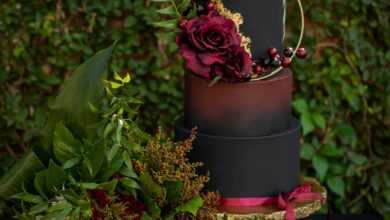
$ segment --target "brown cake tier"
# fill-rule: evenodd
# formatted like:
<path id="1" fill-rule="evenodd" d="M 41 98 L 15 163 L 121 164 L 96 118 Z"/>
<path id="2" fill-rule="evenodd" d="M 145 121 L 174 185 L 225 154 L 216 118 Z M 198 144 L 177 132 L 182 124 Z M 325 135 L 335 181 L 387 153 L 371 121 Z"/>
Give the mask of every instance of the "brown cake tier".
<path id="1" fill-rule="evenodd" d="M 285 69 L 271 79 L 239 83 L 235 83 L 219 82 L 209 87 L 210 81 L 204 79 L 190 73 L 186 74 L 185 83 L 184 126 L 189 129 L 194 127 L 198 127 L 198 131 L 205 134 L 232 137 L 258 137 L 273 134 L 284 131 L 290 126 L 291 110 L 291 104 L 293 81 L 292 73 L 289 69 Z"/>

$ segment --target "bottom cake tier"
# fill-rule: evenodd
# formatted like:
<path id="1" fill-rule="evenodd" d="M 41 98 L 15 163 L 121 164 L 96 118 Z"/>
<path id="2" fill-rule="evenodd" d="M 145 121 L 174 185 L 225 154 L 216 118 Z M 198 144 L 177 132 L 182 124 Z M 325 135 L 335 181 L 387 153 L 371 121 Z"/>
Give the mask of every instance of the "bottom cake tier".
<path id="1" fill-rule="evenodd" d="M 275 196 L 283 192 L 290 192 L 299 185 L 300 169 L 300 159 L 299 155 L 300 143 L 300 128 L 299 121 L 292 117 L 289 129 L 281 133 L 260 137 L 228 137 L 209 135 L 198 132 L 197 137 L 194 143 L 193 149 L 190 153 L 190 160 L 196 162 L 203 162 L 205 166 L 201 169 L 205 172 L 210 172 L 210 180 L 205 189 L 212 191 L 218 191 L 222 197 L 240 198 L 249 197 Z M 183 140 L 190 136 L 191 132 L 191 128 L 185 128 L 183 124 L 183 120 L 179 120 L 176 124 L 176 140 Z"/>

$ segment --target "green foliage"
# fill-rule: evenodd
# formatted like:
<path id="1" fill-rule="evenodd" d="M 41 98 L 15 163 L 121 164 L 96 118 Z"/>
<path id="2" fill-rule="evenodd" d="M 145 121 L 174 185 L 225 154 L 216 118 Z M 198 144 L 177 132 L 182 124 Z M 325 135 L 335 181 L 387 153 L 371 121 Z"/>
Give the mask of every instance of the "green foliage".
<path id="1" fill-rule="evenodd" d="M 358 213 L 375 211 L 390 217 L 390 206 L 383 192 L 390 190 L 390 153 L 388 145 L 390 141 L 390 77 L 388 71 L 390 58 L 389 45 L 389 16 L 385 8 L 390 5 L 385 1 L 376 0 L 374 1 L 313 1 L 305 3 L 308 27 L 304 41 L 312 53 L 311 57 L 305 62 L 296 61 L 294 68 L 297 89 L 293 106 L 302 123 L 305 144 L 302 146 L 301 157 L 303 161 L 303 168 L 306 175 L 316 175 L 329 190 L 330 194 L 330 208 L 343 213 Z M 298 18 L 298 14 L 294 12 L 288 16 L 288 25 Z M 296 35 L 290 37 L 290 42 L 295 42 Z M 297 33 L 298 29 L 294 27 L 292 31 Z"/>
<path id="2" fill-rule="evenodd" d="M 12 167 L 6 175 L 4 174 L 0 180 L 0 197 L 3 199 L 16 193 L 21 190 L 24 183 L 28 182 L 32 182 L 33 178 L 30 174 L 40 170 L 44 169 L 44 166 L 40 160 L 34 152 L 30 151 Z"/>
<path id="3" fill-rule="evenodd" d="M 165 6 L 160 9 L 156 11 L 161 15 L 170 18 L 166 20 L 162 20 L 154 23 L 155 26 L 171 30 L 172 31 L 177 31 L 178 29 L 179 23 L 181 19 L 184 19 L 189 18 L 195 14 L 196 12 L 195 4 L 190 0 L 152 0 L 153 2 L 164 3 Z"/>
<path id="4" fill-rule="evenodd" d="M 389 50 L 390 40 L 388 0 L 325 1 L 304 1 L 307 25 L 305 45 L 312 54 L 305 62 L 296 61 L 293 67 L 297 84 L 294 108 L 303 125 L 305 143 L 302 148 L 303 172 L 308 175 L 317 175 L 330 190 L 330 208 L 338 212 L 358 213 L 374 211 L 389 215 L 390 193 L 389 154 L 390 132 L 390 82 L 388 71 L 390 56 Z M 184 71 L 177 54 L 177 47 L 174 43 L 174 31 L 159 30 L 154 24 L 162 20 L 176 19 L 167 8 L 162 18 L 157 10 L 167 7 L 169 3 L 131 0 L 105 1 L 48 1 L 6 1 L 0 5 L 0 48 L 0 147 L 3 152 L 19 153 L 35 143 L 38 135 L 45 124 L 51 94 L 56 92 L 59 85 L 79 63 L 92 55 L 95 48 L 101 48 L 118 40 L 113 68 L 120 76 L 132 69 L 132 83 L 125 88 L 139 94 L 145 103 L 141 109 L 140 123 L 150 131 L 154 131 L 157 125 L 171 126 L 180 114 L 182 106 L 182 76 Z M 120 109 L 130 109 L 123 105 L 126 98 L 122 97 L 108 107 L 103 132 L 112 141 L 127 141 L 133 135 L 124 134 L 119 127 L 126 127 L 131 132 L 138 132 L 130 129 L 133 125 L 122 124 L 121 117 L 114 117 L 108 113 L 110 109 L 121 115 Z M 290 30 L 287 37 L 291 46 L 296 42 L 299 31 L 297 26 L 299 19 L 294 1 L 286 1 L 291 8 L 287 17 L 287 25 Z M 123 155 L 115 154 L 117 147 L 111 150 L 111 159 L 119 168 L 124 162 Z M 130 187 L 136 186 L 131 170 L 128 166 L 120 172 L 129 174 L 129 181 L 120 184 Z M 2 156 L 2 166 L 5 171 L 12 163 L 8 156 Z M 71 167 L 80 162 L 76 159 L 65 162 L 66 167 Z M 103 174 L 108 176 L 114 169 Z M 38 206 L 35 210 L 44 209 Z"/>
<path id="5" fill-rule="evenodd" d="M 133 155 L 148 139 L 148 135 L 144 134 L 135 123 L 138 107 L 142 103 L 133 97 L 134 93 L 127 86 L 131 79 L 129 73 L 122 77 L 115 72 L 113 81 L 108 81 L 106 71 L 112 52 L 113 46 L 99 52 L 80 66 L 65 84 L 56 99 L 55 107 L 51 108 L 46 128 L 50 128 L 42 135 L 48 139 L 46 148 L 35 148 L 23 159 L 17 162 L 0 180 L 0 194 L 2 202 L 15 202 L 14 209 L 16 213 L 6 213 L 2 207 L 1 217 L 14 214 L 17 219 L 91 219 L 96 211 L 105 216 L 113 216 L 117 219 L 124 214 L 122 207 L 126 209 L 129 204 L 117 199 L 121 195 L 133 195 L 137 202 L 147 205 L 148 211 L 141 210 L 134 214 L 155 219 L 174 219 L 178 213 L 188 213 L 196 216 L 198 210 L 203 204 L 203 198 L 196 196 L 183 203 L 176 202 L 168 203 L 170 209 L 168 214 L 163 214 L 158 201 L 166 201 L 165 192 L 169 193 L 170 199 L 180 196 L 176 192 L 181 190 L 181 184 L 160 185 L 155 182 L 150 174 L 145 172 L 138 176 L 133 169 Z M 98 201 L 109 201 L 102 207 Z M 95 192 L 99 192 L 103 197 L 94 197 Z M 39 149 L 41 154 L 35 155 L 35 149 Z M 81 96 L 74 99 L 80 92 L 85 92 Z M 48 159 L 48 165 L 43 163 Z"/>

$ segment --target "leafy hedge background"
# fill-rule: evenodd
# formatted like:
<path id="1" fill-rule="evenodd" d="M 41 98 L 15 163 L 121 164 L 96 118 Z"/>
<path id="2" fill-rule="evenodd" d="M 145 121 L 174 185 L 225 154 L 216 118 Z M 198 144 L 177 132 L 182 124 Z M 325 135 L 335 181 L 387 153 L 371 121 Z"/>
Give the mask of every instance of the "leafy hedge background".
<path id="1" fill-rule="evenodd" d="M 293 104 L 296 116 L 301 118 L 304 134 L 302 152 L 303 173 L 320 179 L 330 190 L 329 209 L 335 212 L 348 213 L 376 212 L 390 220 L 390 74 L 388 70 L 390 66 L 390 39 L 389 16 L 390 3 L 386 0 L 356 0 L 352 1 L 314 0 L 304 2 L 307 26 L 305 45 L 312 54 L 306 61 L 296 61 L 293 67 L 296 80 L 296 92 Z M 173 33 L 164 32 L 152 25 L 161 19 L 156 11 L 161 5 L 145 0 L 127 0 L 105 1 L 96 0 L 80 1 L 45 0 L 29 1 L 5 0 L 0 5 L 0 159 L 1 170 L 5 170 L 20 154 L 34 144 L 36 138 L 45 122 L 50 96 L 56 92 L 60 84 L 76 66 L 97 51 L 118 40 L 112 70 L 123 73 L 132 72 L 134 80 L 132 86 L 138 90 L 145 103 L 141 111 L 143 127 L 153 133 L 158 125 L 170 128 L 180 114 L 182 106 L 182 62 L 178 56 Z M 289 0 L 288 37 L 291 46 L 297 39 L 299 19 L 295 1 Z"/>

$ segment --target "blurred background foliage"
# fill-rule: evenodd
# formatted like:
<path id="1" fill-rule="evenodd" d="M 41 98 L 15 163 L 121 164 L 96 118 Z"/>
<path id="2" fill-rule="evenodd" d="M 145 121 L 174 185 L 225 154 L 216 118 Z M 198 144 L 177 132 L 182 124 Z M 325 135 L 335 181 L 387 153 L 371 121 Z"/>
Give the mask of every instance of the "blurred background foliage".
<path id="1" fill-rule="evenodd" d="M 296 80 L 294 106 L 296 116 L 300 118 L 303 126 L 302 171 L 305 175 L 316 176 L 328 187 L 330 194 L 328 208 L 334 212 L 345 213 L 378 213 L 390 220 L 390 62 L 389 0 L 356 0 L 352 1 L 314 0 L 304 1 L 307 26 L 305 45 L 312 54 L 306 61 L 296 61 L 293 67 Z M 112 71 L 133 73 L 133 85 L 145 103 L 141 110 L 141 125 L 152 134 L 160 124 L 169 129 L 180 114 L 182 106 L 182 78 L 184 71 L 174 41 L 174 33 L 164 32 L 152 25 L 161 19 L 156 11 L 160 5 L 146 0 L 117 0 L 113 1 L 87 0 L 82 1 L 44 0 L 28 1 L 4 0 L 0 5 L 0 167 L 4 171 L 20 154 L 36 143 L 36 138 L 44 125 L 51 95 L 56 93 L 60 84 L 76 66 L 97 51 L 118 40 Z M 291 0 L 289 4 L 288 29 L 288 44 L 293 45 L 299 32 L 299 19 L 295 2 Z"/>

